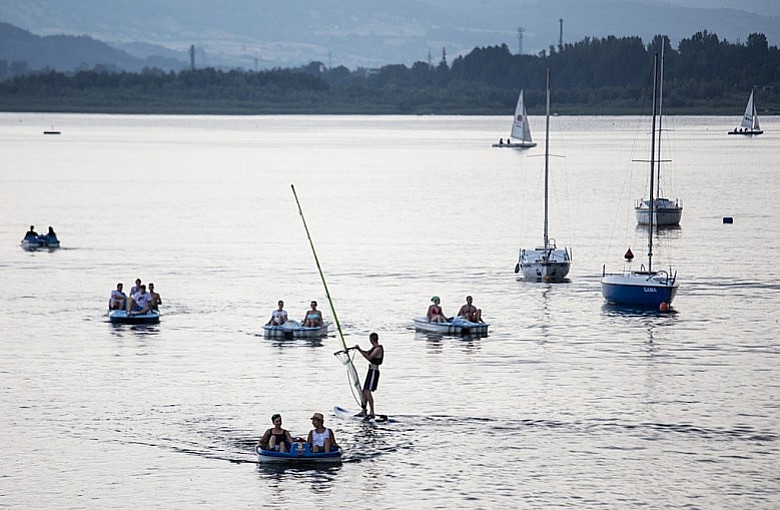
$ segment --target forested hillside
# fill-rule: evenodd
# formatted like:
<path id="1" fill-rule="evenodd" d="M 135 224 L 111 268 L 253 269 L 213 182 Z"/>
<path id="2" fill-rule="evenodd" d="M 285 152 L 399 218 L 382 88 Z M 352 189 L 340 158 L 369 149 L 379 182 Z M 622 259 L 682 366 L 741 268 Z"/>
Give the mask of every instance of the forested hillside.
<path id="1" fill-rule="evenodd" d="M 780 53 L 776 46 L 769 46 L 764 34 L 751 33 L 744 44 L 733 44 L 705 31 L 682 40 L 676 49 L 671 47 L 667 38 L 659 35 L 646 45 L 639 37 L 587 39 L 533 55 L 513 55 L 506 45 L 478 48 L 450 63 L 443 60 L 434 66 L 422 61 L 410 66 L 390 65 L 374 70 L 339 67 L 328 69 L 318 61 L 301 68 L 256 72 L 203 69 L 174 73 L 149 68 L 140 73 L 114 73 L 92 70 L 70 74 L 46 72 L 0 81 L 0 109 L 7 111 L 49 111 L 261 114 L 266 113 L 499 114 L 511 113 L 519 90 L 524 88 L 529 114 L 542 112 L 544 69 L 552 68 L 554 109 L 561 113 L 615 114 L 643 112 L 648 102 L 652 54 L 664 50 L 664 103 L 667 113 L 739 114 L 752 88 L 756 89 L 760 111 L 780 113 Z"/>

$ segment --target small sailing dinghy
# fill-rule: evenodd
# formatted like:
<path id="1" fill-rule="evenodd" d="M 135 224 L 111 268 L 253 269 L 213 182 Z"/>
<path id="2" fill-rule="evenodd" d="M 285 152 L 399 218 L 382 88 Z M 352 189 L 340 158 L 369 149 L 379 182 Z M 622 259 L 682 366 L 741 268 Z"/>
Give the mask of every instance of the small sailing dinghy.
<path id="1" fill-rule="evenodd" d="M 132 314 L 125 310 L 109 310 L 108 313 L 109 321 L 114 324 L 151 324 L 158 323 L 160 319 L 160 312 L 152 310 L 142 314 Z"/>
<path id="2" fill-rule="evenodd" d="M 545 177 L 543 245 L 534 249 L 521 249 L 518 262 L 515 267 L 515 273 L 522 271 L 525 280 L 531 280 L 549 282 L 562 282 L 569 272 L 572 260 L 572 254 L 569 248 L 557 248 L 555 240 L 549 237 L 549 156 L 550 94 L 550 71 L 548 67 L 546 79 L 546 118 L 545 141 Z"/>
<path id="3" fill-rule="evenodd" d="M 532 139 L 529 125 L 524 104 L 523 90 L 521 90 L 519 96 L 513 120 L 510 136 L 505 144 L 502 138 L 499 143 L 493 144 L 492 147 L 497 148 L 530 148 L 538 145 Z M 512 138 L 520 141 L 511 143 Z"/>
<path id="4" fill-rule="evenodd" d="M 656 120 L 658 99 L 658 54 L 654 58 L 654 76 L 651 143 L 650 150 L 650 176 L 649 195 L 650 221 L 647 229 L 648 237 L 648 264 L 646 270 L 643 263 L 639 271 L 625 270 L 620 273 L 607 273 L 604 265 L 601 283 L 603 296 L 606 301 L 613 304 L 641 308 L 650 308 L 665 311 L 677 294 L 678 288 L 677 273 L 671 271 L 653 271 L 653 232 L 654 180 Z M 633 258 L 630 248 L 624 257 L 630 263 Z"/>
<path id="5" fill-rule="evenodd" d="M 447 322 L 431 322 L 424 316 L 413 317 L 414 326 L 416 330 L 431 333 L 454 335 L 487 335 L 489 326 L 489 323 L 472 322 L 460 317 L 456 317 Z"/>
<path id="6" fill-rule="evenodd" d="M 289 320 L 282 325 L 265 325 L 263 328 L 265 337 L 272 338 L 297 339 L 300 338 L 319 338 L 327 335 L 330 324 L 328 321 L 324 321 L 321 327 L 313 327 L 303 326 L 298 322 L 294 320 Z"/>
<path id="7" fill-rule="evenodd" d="M 751 92 L 740 126 L 736 127 L 731 131 L 727 133 L 730 135 L 759 135 L 763 133 L 763 131 L 760 126 L 756 107 L 754 101 L 754 91 Z"/>
<path id="8" fill-rule="evenodd" d="M 661 163 L 670 161 L 661 159 L 661 136 L 663 131 L 661 126 L 663 119 L 662 111 L 663 99 L 663 83 L 664 57 L 662 48 L 660 67 L 658 113 L 658 138 L 656 162 L 656 193 L 652 209 L 654 217 L 652 222 L 656 227 L 673 226 L 677 226 L 680 224 L 683 208 L 681 201 L 678 199 L 672 200 L 661 196 Z M 640 199 L 635 207 L 636 220 L 639 225 L 650 225 L 650 204 L 648 200 Z"/>
<path id="9" fill-rule="evenodd" d="M 304 464 L 308 463 L 319 464 L 337 464 L 342 462 L 342 452 L 340 448 L 329 452 L 323 452 L 315 453 L 311 452 L 309 445 L 305 442 L 297 442 L 293 444 L 290 452 L 281 452 L 263 449 L 259 446 L 255 447 L 258 458 L 258 462 L 262 464 L 274 463 L 281 464 Z"/>

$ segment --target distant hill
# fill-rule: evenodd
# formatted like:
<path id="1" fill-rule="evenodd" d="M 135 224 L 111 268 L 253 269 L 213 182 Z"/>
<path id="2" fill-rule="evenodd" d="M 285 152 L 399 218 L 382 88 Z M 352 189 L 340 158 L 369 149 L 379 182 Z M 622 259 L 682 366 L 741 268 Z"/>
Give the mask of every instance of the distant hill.
<path id="1" fill-rule="evenodd" d="M 146 67 L 156 67 L 168 70 L 179 70 L 185 67 L 185 63 L 168 57 L 153 57 L 139 58 L 88 36 L 55 35 L 41 37 L 7 23 L 0 22 L 0 60 L 5 60 L 9 65 L 15 61 L 25 61 L 27 70 L 37 70 L 48 68 L 63 71 L 70 71 L 80 68 L 92 69 L 98 66 L 111 71 L 121 70 L 139 71 Z"/>
<path id="2" fill-rule="evenodd" d="M 199 66 L 258 68 L 293 67 L 319 61 L 332 66 L 345 65 L 351 69 L 428 60 L 438 63 L 444 47 L 449 61 L 478 47 L 506 44 L 515 52 L 519 51 L 518 28 L 523 27 L 523 53 L 535 55 L 559 42 L 559 19 L 564 19 L 563 42 L 579 41 L 585 37 L 638 36 L 647 42 L 656 34 L 668 35 L 673 43 L 704 29 L 732 42 L 745 41 L 750 33 L 764 33 L 771 44 L 780 43 L 780 3 L 775 0 L 536 0 L 297 0 L 291 3 L 266 0 L 224 0 L 218 3 L 192 0 L 81 0 L 74 2 L 43 0 L 0 0 L 0 19 L 41 35 L 84 34 L 125 50 L 127 44 L 141 43 L 163 47 L 181 56 L 193 43 L 198 50 L 195 63 Z M 159 49 L 141 45 L 130 53 L 138 59 L 160 54 Z"/>

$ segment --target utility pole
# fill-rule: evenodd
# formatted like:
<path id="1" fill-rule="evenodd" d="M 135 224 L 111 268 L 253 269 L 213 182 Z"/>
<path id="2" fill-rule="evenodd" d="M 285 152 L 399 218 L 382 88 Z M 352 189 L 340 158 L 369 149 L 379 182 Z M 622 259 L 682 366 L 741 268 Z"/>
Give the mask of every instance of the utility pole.
<path id="1" fill-rule="evenodd" d="M 518 41 L 518 54 L 522 56 L 523 50 L 523 44 L 524 28 L 522 27 L 518 27 L 517 33 Z"/>
<path id="2" fill-rule="evenodd" d="M 195 49 L 194 45 L 191 45 L 189 50 L 190 56 L 190 60 L 191 70 L 194 71 L 195 69 Z"/>
<path id="3" fill-rule="evenodd" d="M 433 68 L 432 60 L 432 56 L 430 48 L 428 49 L 427 62 L 429 68 Z"/>
<path id="4" fill-rule="evenodd" d="M 563 18 L 560 18 L 559 21 L 560 28 L 559 31 L 559 52 L 561 52 L 563 48 L 563 22 L 564 22 Z"/>

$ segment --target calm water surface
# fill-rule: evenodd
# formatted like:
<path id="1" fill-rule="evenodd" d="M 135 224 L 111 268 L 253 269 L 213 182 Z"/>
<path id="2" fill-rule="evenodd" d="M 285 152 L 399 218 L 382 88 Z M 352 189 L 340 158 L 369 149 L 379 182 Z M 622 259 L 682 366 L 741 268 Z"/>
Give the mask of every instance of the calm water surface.
<path id="1" fill-rule="evenodd" d="M 574 251 L 569 283 L 551 285 L 518 281 L 513 271 L 519 247 L 534 247 L 542 241 L 543 118 L 531 119 L 538 147 L 524 152 L 489 148 L 509 128 L 506 117 L 210 117 L 1 114 L 0 317 L 0 435 L 5 461 L 0 469 L 0 507 L 121 508 L 155 507 L 320 508 L 348 507 L 411 508 L 777 508 L 780 504 L 780 391 L 778 384 L 780 269 L 773 254 L 778 253 L 780 120 L 762 118 L 766 134 L 754 139 L 725 136 L 735 118 L 670 117 L 662 155 L 674 161 L 662 167 L 665 195 L 684 200 L 681 229 L 662 231 L 656 239 L 656 267 L 674 267 L 682 284 L 672 313 L 637 312 L 605 306 L 598 286 L 602 268 L 619 269 L 627 246 L 641 259 L 647 242 L 630 209 L 646 187 L 646 145 L 646 119 L 635 117 L 554 117 L 552 157 L 551 236 Z M 376 407 L 396 420 L 381 427 L 339 420 L 331 415 L 333 405 L 354 407 L 342 366 L 331 354 L 341 346 L 335 334 L 318 341 L 265 340 L 261 327 L 280 298 L 293 318 L 301 319 L 311 298 L 331 317 L 289 186 L 296 185 L 349 344 L 368 345 L 368 332 L 378 331 L 386 350 Z M 295 436 L 306 434 L 312 412 L 323 412 L 346 451 L 344 465 L 323 470 L 258 468 L 252 447 L 277 411 Z M 164 301 L 162 323 L 150 327 L 111 326 L 104 317 L 107 297 L 118 280 L 128 288 L 136 277 L 154 282 Z M 487 338 L 445 338 L 413 332 L 410 318 L 423 312 L 434 293 L 451 316 L 470 293 L 492 327 Z M 24 252 L 18 244 L 30 223 L 42 232 L 53 225 L 64 247 L 56 252 Z M 61 136 L 41 135 L 53 124 Z"/>

